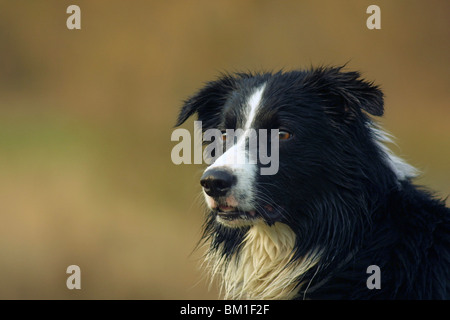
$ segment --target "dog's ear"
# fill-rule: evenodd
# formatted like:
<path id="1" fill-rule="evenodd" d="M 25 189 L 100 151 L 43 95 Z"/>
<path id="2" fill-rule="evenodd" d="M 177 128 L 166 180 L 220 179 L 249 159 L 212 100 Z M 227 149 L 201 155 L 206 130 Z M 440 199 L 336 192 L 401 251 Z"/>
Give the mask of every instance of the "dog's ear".
<path id="1" fill-rule="evenodd" d="M 339 114 L 351 118 L 360 113 L 361 109 L 375 116 L 383 116 L 384 108 L 383 94 L 379 87 L 360 78 L 359 72 L 345 72 L 341 71 L 342 67 L 336 68 L 318 68 L 313 76 L 319 85 L 321 94 L 325 94 L 330 105 L 326 107 L 328 112 L 335 114 Z"/>
<path id="2" fill-rule="evenodd" d="M 198 118 L 200 119 L 211 120 L 216 118 L 219 114 L 229 94 L 235 87 L 236 79 L 229 75 L 223 75 L 222 77 L 215 81 L 208 82 L 203 88 L 187 100 L 184 103 L 179 113 L 177 121 L 175 126 L 179 126 L 185 122 L 189 117 L 198 112 Z"/>

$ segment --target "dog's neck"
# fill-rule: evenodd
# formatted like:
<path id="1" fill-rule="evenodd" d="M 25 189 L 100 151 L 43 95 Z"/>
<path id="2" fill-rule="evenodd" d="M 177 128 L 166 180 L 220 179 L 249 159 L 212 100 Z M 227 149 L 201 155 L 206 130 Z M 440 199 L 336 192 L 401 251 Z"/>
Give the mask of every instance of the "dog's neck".
<path id="1" fill-rule="evenodd" d="M 263 222 L 251 227 L 247 233 L 241 249 L 227 263 L 217 251 L 211 252 L 207 255 L 207 261 L 212 270 L 213 276 L 219 276 L 222 283 L 221 287 L 225 299 L 291 299 L 295 297 L 303 286 L 309 284 L 307 280 L 299 283 L 299 278 L 318 263 L 320 255 L 316 252 L 294 261 L 292 260 L 296 238 L 295 234 L 287 225 L 279 223 L 269 226 Z"/>

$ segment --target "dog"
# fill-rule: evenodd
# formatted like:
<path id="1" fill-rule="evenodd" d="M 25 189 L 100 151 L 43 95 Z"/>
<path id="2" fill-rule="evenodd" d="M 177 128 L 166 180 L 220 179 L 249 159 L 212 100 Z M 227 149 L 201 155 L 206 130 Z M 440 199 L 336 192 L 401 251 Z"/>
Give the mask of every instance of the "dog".
<path id="1" fill-rule="evenodd" d="M 387 146 L 393 139 L 374 119 L 384 113 L 383 93 L 378 86 L 361 78 L 360 72 L 347 71 L 342 67 L 328 66 L 292 71 L 223 74 L 183 102 L 176 125 L 180 126 L 195 113 L 204 130 L 220 130 L 222 140 L 228 142 L 227 129 L 241 129 L 244 134 L 230 142 L 230 146 L 207 167 L 200 180 L 207 207 L 202 241 L 209 246 L 205 254 L 205 267 L 214 279 L 219 278 L 221 292 L 226 299 L 450 299 L 450 209 L 430 191 L 412 183 L 418 173 L 416 169 L 392 153 Z M 261 175 L 262 161 L 238 163 L 230 160 L 232 154 L 243 154 L 253 158 L 248 149 L 249 131 L 259 133 L 261 129 L 276 130 L 266 146 L 278 142 L 279 161 L 276 174 Z"/>

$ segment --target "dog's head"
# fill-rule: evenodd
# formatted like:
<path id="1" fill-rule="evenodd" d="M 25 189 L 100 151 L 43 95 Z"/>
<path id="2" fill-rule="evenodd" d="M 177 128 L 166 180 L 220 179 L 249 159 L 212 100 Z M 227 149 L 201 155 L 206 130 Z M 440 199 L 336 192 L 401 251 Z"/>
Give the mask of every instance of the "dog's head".
<path id="1" fill-rule="evenodd" d="M 200 179 L 208 210 L 203 239 L 212 241 L 205 260 L 210 261 L 212 273 L 222 275 L 226 296 L 238 298 L 245 294 L 252 298 L 271 297 L 283 298 L 295 296 L 303 283 L 326 278 L 361 247 L 369 229 L 392 191 L 402 187 L 400 181 L 414 176 L 416 170 L 390 152 L 383 142 L 389 142 L 389 136 L 378 127 L 371 117 L 383 115 L 383 94 L 377 86 L 361 79 L 358 72 L 345 72 L 340 68 L 320 68 L 304 71 L 252 74 L 244 73 L 223 76 L 207 85 L 184 103 L 178 118 L 177 126 L 181 125 L 192 115 L 197 114 L 207 145 L 205 151 L 213 158 Z"/>
<path id="2" fill-rule="evenodd" d="M 379 116 L 383 114 L 383 96 L 378 87 L 360 79 L 357 72 L 342 72 L 340 68 L 320 68 L 315 70 L 271 73 L 225 75 L 215 81 L 207 83 L 205 87 L 185 102 L 178 117 L 177 126 L 196 113 L 202 124 L 203 133 L 214 129 L 217 133 L 212 140 L 221 140 L 226 147 L 223 151 L 205 171 L 200 181 L 207 204 L 211 210 L 212 220 L 226 227 L 246 227 L 260 221 L 272 224 L 279 221 L 283 223 L 315 218 L 307 215 L 309 207 L 317 205 L 315 198 L 327 198 L 338 187 L 351 194 L 359 188 L 359 183 L 354 184 L 354 176 L 365 176 L 364 168 L 378 156 L 373 144 L 368 143 L 367 114 Z"/>

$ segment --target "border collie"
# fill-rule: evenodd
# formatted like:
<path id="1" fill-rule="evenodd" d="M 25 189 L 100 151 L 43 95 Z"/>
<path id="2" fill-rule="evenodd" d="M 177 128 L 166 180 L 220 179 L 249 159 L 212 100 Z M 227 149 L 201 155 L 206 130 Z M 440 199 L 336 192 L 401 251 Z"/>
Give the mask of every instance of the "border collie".
<path id="1" fill-rule="evenodd" d="M 202 238 L 209 247 L 205 256 L 206 266 L 213 278 L 220 278 L 222 296 L 227 299 L 450 299 L 450 209 L 431 193 L 413 184 L 412 180 L 417 174 L 416 170 L 391 152 L 386 145 L 392 140 L 375 121 L 373 116 L 383 116 L 383 95 L 379 87 L 361 78 L 359 73 L 344 71 L 342 67 L 319 67 L 308 70 L 271 73 L 244 73 L 226 74 L 211 82 L 185 102 L 180 112 L 176 126 L 183 124 L 194 113 L 202 123 L 202 130 L 217 129 L 223 132 L 223 141 L 227 140 L 226 129 L 242 129 L 244 134 L 227 150 L 206 168 L 200 181 L 208 208 Z M 261 162 L 241 163 L 230 161 L 229 153 L 247 153 L 246 132 L 261 129 L 278 129 L 279 170 L 273 175 L 260 175 Z"/>

